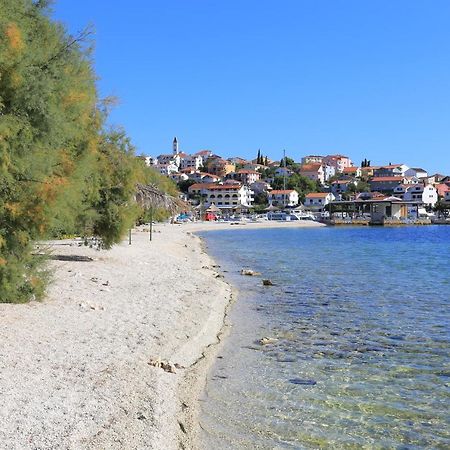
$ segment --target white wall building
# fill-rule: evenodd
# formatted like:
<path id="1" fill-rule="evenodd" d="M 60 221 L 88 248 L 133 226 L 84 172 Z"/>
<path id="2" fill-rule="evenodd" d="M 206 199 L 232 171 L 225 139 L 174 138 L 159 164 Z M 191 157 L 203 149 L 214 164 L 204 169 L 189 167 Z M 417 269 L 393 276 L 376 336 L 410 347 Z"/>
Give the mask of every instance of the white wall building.
<path id="1" fill-rule="evenodd" d="M 299 196 L 297 191 L 293 190 L 273 190 L 268 193 L 268 198 L 269 204 L 276 206 L 294 206 L 298 205 L 299 201 Z"/>
<path id="2" fill-rule="evenodd" d="M 180 158 L 179 154 L 162 154 L 157 156 L 158 165 L 162 165 L 173 164 L 177 166 L 177 168 L 180 167 Z"/>
<path id="3" fill-rule="evenodd" d="M 252 207 L 254 199 L 252 190 L 246 186 L 239 183 L 214 184 L 200 183 L 191 185 L 188 189 L 189 194 L 194 195 L 200 195 L 203 200 L 203 204 L 206 208 L 214 203 L 218 208 L 225 209 L 234 209 L 238 207 Z"/>
<path id="4" fill-rule="evenodd" d="M 178 171 L 178 166 L 172 163 L 166 164 L 160 164 L 158 163 L 154 168 L 159 171 L 162 175 L 169 176 L 174 173 L 177 173 Z"/>
<path id="5" fill-rule="evenodd" d="M 182 156 L 180 159 L 180 163 L 181 169 L 188 169 L 193 168 L 191 169 L 197 170 L 202 166 L 203 160 L 201 156 L 199 155 L 185 155 L 187 156 Z"/>
<path id="6" fill-rule="evenodd" d="M 310 155 L 302 157 L 301 162 L 301 164 L 312 164 L 317 163 L 322 164 L 323 158 L 325 157 L 318 155 Z"/>
<path id="7" fill-rule="evenodd" d="M 433 206 L 437 203 L 438 199 L 438 194 L 436 188 L 431 185 L 415 184 L 407 186 L 403 198 L 406 201 L 419 201 L 428 206 Z"/>
<path id="8" fill-rule="evenodd" d="M 139 156 L 138 158 L 142 159 L 146 165 L 147 166 L 151 167 L 157 164 L 158 163 L 157 159 L 151 156 Z"/>
<path id="9" fill-rule="evenodd" d="M 306 195 L 304 203 L 305 208 L 317 212 L 322 212 L 325 206 L 335 199 L 335 196 L 331 193 L 310 193 Z"/>
<path id="10" fill-rule="evenodd" d="M 421 168 L 409 168 L 405 171 L 404 175 L 407 177 L 411 177 L 424 178 L 428 177 L 428 175 L 427 171 Z"/>
<path id="11" fill-rule="evenodd" d="M 325 165 L 323 166 L 324 176 L 324 181 L 327 181 L 336 174 L 336 170 L 335 167 L 329 165 Z"/>

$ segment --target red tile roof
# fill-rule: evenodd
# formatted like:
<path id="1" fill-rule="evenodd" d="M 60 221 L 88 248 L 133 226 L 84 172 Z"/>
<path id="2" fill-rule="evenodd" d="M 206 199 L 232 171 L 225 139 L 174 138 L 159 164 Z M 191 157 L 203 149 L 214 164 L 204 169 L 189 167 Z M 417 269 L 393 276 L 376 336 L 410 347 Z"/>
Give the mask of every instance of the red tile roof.
<path id="1" fill-rule="evenodd" d="M 380 182 L 393 182 L 397 181 L 400 183 L 403 179 L 403 177 L 397 176 L 389 176 L 385 177 L 374 177 L 369 181 Z"/>
<path id="2" fill-rule="evenodd" d="M 328 196 L 330 194 L 328 193 L 310 193 L 306 195 L 306 198 L 324 198 Z"/>
<path id="3" fill-rule="evenodd" d="M 287 194 L 292 193 L 297 191 L 293 190 L 273 190 L 268 193 L 272 195 L 283 194 Z"/>
<path id="4" fill-rule="evenodd" d="M 194 190 L 206 189 L 209 190 L 237 190 L 241 189 L 242 185 L 240 183 L 226 184 L 204 183 L 197 183 L 190 186 L 189 189 Z"/>
<path id="5" fill-rule="evenodd" d="M 310 163 L 312 164 L 307 164 L 303 165 L 300 169 L 301 172 L 317 172 L 320 168 L 323 165 L 319 163 Z"/>

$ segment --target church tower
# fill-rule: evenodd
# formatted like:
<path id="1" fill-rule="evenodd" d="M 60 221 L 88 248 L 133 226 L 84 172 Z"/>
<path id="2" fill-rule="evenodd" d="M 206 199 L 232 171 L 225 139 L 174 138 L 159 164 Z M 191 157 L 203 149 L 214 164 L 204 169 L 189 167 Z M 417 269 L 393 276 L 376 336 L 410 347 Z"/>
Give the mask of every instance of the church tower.
<path id="1" fill-rule="evenodd" d="M 176 155 L 179 153 L 177 137 L 174 137 L 173 142 L 173 154 Z"/>

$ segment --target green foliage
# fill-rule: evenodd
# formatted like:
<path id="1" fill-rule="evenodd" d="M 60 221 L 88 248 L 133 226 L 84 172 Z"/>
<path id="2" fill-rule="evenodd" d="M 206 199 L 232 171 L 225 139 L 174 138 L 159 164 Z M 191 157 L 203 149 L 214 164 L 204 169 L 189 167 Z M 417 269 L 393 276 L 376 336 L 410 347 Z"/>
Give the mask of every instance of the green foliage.
<path id="1" fill-rule="evenodd" d="M 257 208 L 260 206 L 266 207 L 268 203 L 268 197 L 267 192 L 261 192 L 257 194 L 255 194 L 254 199 L 254 207 Z"/>
<path id="2" fill-rule="evenodd" d="M 177 185 L 179 190 L 184 193 L 188 193 L 188 191 L 189 187 L 196 183 L 194 180 L 190 179 L 186 180 L 179 181 Z"/>
<path id="3" fill-rule="evenodd" d="M 296 173 L 293 173 L 290 177 L 286 179 L 286 189 L 292 189 L 296 190 L 299 194 L 299 201 L 303 202 L 306 195 L 311 192 L 315 192 L 320 191 L 320 186 L 314 181 L 306 177 Z M 283 177 L 276 177 L 271 185 L 275 189 L 283 189 L 284 183 Z"/>
<path id="4" fill-rule="evenodd" d="M 162 184 L 159 174 L 155 174 L 136 158 L 129 141 L 122 130 L 103 131 L 109 102 L 100 102 L 96 90 L 88 39 L 90 32 L 83 32 L 76 38 L 69 36 L 62 26 L 50 20 L 46 1 L 18 0 L 0 0 L 0 302 L 20 302 L 43 295 L 46 279 L 41 259 L 33 255 L 33 244 L 37 239 L 78 233 L 97 234 L 107 248 L 120 240 L 126 230 L 141 212 L 132 202 L 135 183 L 157 181 L 162 189 L 176 194 L 176 186 L 169 180 Z"/>

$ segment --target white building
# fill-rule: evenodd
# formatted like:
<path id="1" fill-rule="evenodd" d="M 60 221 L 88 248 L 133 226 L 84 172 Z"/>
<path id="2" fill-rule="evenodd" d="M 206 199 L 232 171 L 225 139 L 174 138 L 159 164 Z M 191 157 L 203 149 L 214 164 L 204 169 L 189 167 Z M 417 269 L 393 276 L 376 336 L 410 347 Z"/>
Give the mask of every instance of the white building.
<path id="1" fill-rule="evenodd" d="M 159 171 L 162 175 L 169 176 L 174 173 L 178 173 L 178 166 L 172 163 L 164 164 L 162 164 L 158 163 L 154 168 Z"/>
<path id="2" fill-rule="evenodd" d="M 428 177 L 428 175 L 427 171 L 421 168 L 409 168 L 405 171 L 404 175 L 407 177 L 411 177 L 424 178 Z"/>
<path id="3" fill-rule="evenodd" d="M 425 205 L 429 206 L 433 206 L 437 203 L 438 199 L 438 195 L 437 191 L 435 187 L 431 185 L 415 184 L 406 187 L 406 189 L 403 195 L 403 200 L 408 201 L 417 201 L 421 202 Z"/>
<path id="4" fill-rule="evenodd" d="M 327 181 L 336 174 L 336 170 L 335 167 L 329 165 L 325 165 L 323 166 L 324 176 L 324 182 Z"/>
<path id="5" fill-rule="evenodd" d="M 203 183 L 198 183 L 189 187 L 188 191 L 190 195 L 198 195 L 202 197 L 204 207 L 208 207 L 214 203 L 218 208 L 225 209 L 235 209 L 238 207 L 251 207 L 253 204 L 253 191 L 246 186 L 239 183 L 211 184 Z"/>
<path id="6" fill-rule="evenodd" d="M 177 166 L 178 169 L 180 166 L 180 158 L 179 154 L 162 154 L 157 157 L 158 165 L 162 165 L 173 164 Z"/>
<path id="7" fill-rule="evenodd" d="M 318 155 L 310 155 L 302 157 L 301 162 L 301 164 L 313 164 L 315 163 L 322 164 L 323 158 L 325 157 Z"/>
<path id="8" fill-rule="evenodd" d="M 180 163 L 181 169 L 192 169 L 197 170 L 202 166 L 203 160 L 201 156 L 199 155 L 183 155 L 180 159 Z"/>
<path id="9" fill-rule="evenodd" d="M 299 196 L 297 191 L 293 190 L 273 190 L 268 193 L 268 198 L 269 204 L 276 206 L 294 206 L 298 205 L 299 201 Z"/>
<path id="10" fill-rule="evenodd" d="M 275 171 L 275 175 L 280 177 L 284 176 L 288 177 L 292 174 L 292 170 L 286 167 L 278 167 Z"/>
<path id="11" fill-rule="evenodd" d="M 306 164 L 301 167 L 299 171 L 300 175 L 304 176 L 314 181 L 318 181 L 322 184 L 324 184 L 325 180 L 325 176 L 324 167 L 322 164 L 318 163 L 312 163 L 310 164 Z"/>
<path id="12" fill-rule="evenodd" d="M 306 195 L 304 203 L 305 208 L 317 212 L 322 212 L 325 206 L 335 199 L 335 196 L 331 193 L 310 193 Z"/>
<path id="13" fill-rule="evenodd" d="M 352 166 L 352 162 L 350 158 L 346 156 L 337 154 L 335 155 L 328 155 L 323 158 L 322 162 L 324 165 L 328 165 L 334 167 L 337 173 L 338 172 L 343 172 L 344 169 L 348 167 Z"/>

